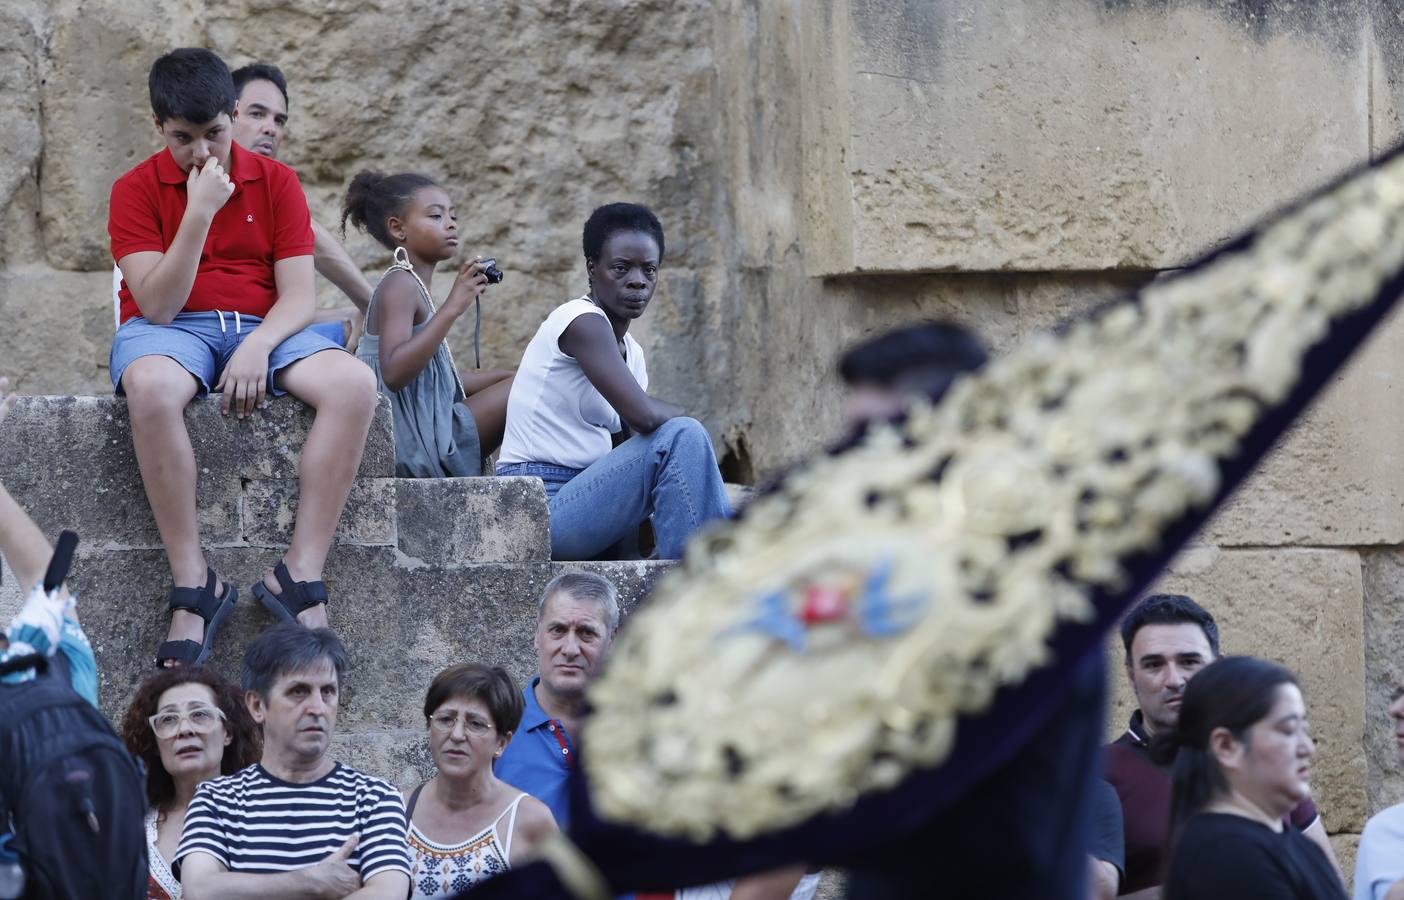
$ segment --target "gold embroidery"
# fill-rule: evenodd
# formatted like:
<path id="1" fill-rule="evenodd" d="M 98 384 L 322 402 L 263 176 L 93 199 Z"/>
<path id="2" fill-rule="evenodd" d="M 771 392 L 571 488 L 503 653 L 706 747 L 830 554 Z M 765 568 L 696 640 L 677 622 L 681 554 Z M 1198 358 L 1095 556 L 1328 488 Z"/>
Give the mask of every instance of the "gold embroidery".
<path id="1" fill-rule="evenodd" d="M 743 520 L 710 530 L 624 631 L 605 674 L 589 692 L 595 711 L 584 727 L 591 792 L 600 816 L 702 841 L 720 832 L 742 839 L 846 807 L 861 794 L 894 786 L 914 768 L 938 765 L 951 751 L 958 716 L 983 711 L 999 686 L 1017 683 L 1048 660 L 1047 640 L 1058 621 L 1090 617 L 1089 591 L 1125 587 L 1124 559 L 1156 547 L 1166 526 L 1212 501 L 1220 485 L 1219 467 L 1264 413 L 1297 385 L 1304 355 L 1340 317 L 1366 305 L 1404 262 L 1404 157 L 1396 157 L 1268 226 L 1245 248 L 1191 273 L 1147 286 L 1139 298 L 1075 325 L 1062 337 L 1039 336 L 955 387 L 941 407 L 917 409 L 903 428 L 880 427 L 849 452 L 816 460 L 752 506 Z M 893 633 L 877 633 L 857 597 L 840 617 L 829 593 L 881 571 L 886 573 L 876 604 L 919 602 L 921 615 Z"/>

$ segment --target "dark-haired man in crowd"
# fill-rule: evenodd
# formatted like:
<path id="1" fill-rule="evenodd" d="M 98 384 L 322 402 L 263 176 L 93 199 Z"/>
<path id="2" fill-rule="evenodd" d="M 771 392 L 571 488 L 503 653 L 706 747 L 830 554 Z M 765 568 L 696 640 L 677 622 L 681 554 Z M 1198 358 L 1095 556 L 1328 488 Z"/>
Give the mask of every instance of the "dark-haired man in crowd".
<path id="1" fill-rule="evenodd" d="M 848 389 L 844 415 L 850 427 L 872 420 L 889 419 L 906 411 L 915 397 L 937 402 L 958 378 L 982 367 L 989 356 L 976 334 L 961 326 L 944 322 L 926 322 L 897 329 L 854 345 L 839 360 L 839 373 Z"/>
<path id="2" fill-rule="evenodd" d="M 263 732 L 262 761 L 239 772 L 202 783 L 188 808 L 177 854 L 185 900 L 287 897 L 403 900 L 410 890 L 410 863 L 405 812 L 400 794 L 391 784 L 338 763 L 330 752 L 346 665 L 345 649 L 330 629 L 308 629 L 296 623 L 281 623 L 252 640 L 244 656 L 242 682 L 247 708 Z"/>
<path id="3" fill-rule="evenodd" d="M 238 102 L 233 121 L 233 140 L 245 149 L 271 159 L 277 159 L 289 118 L 290 101 L 285 76 L 275 65 L 254 62 L 232 71 Z M 316 272 L 326 278 L 351 300 L 355 308 L 317 309 L 314 320 L 316 324 L 333 323 L 338 327 L 346 325 L 342 344 L 353 350 L 372 294 L 372 287 L 341 244 L 330 232 L 312 219 L 314 242 L 313 257 Z"/>
<path id="4" fill-rule="evenodd" d="M 1157 594 L 1144 597 L 1127 615 L 1121 625 L 1127 675 L 1138 702 L 1126 732 L 1106 749 L 1107 777 L 1121 799 L 1125 832 L 1125 873 L 1120 894 L 1144 900 L 1159 898 L 1170 836 L 1172 782 L 1168 768 L 1155 764 L 1148 751 L 1153 737 L 1176 727 L 1185 685 L 1198 671 L 1219 657 L 1219 630 L 1212 616 L 1187 595 Z M 1315 804 L 1308 797 L 1290 813 L 1291 823 L 1318 844 L 1340 870 Z"/>

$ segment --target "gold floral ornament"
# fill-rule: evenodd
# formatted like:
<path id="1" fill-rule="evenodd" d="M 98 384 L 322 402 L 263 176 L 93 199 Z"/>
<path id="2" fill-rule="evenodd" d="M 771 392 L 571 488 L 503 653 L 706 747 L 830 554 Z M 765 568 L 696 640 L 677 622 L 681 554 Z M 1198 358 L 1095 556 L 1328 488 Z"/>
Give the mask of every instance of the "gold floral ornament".
<path id="1" fill-rule="evenodd" d="M 816 460 L 754 503 L 741 520 L 715 528 L 693 543 L 683 568 L 670 574 L 621 636 L 607 670 L 589 692 L 594 711 L 584 727 L 586 773 L 600 818 L 702 842 L 721 833 L 740 840 L 844 808 L 863 794 L 892 787 L 916 768 L 938 766 L 951 751 L 959 716 L 980 713 L 1001 686 L 1016 684 L 1050 659 L 1048 640 L 1059 620 L 1088 620 L 1093 590 L 1124 590 L 1127 558 L 1156 549 L 1166 528 L 1216 499 L 1221 466 L 1263 414 L 1297 386 L 1305 352 L 1325 336 L 1334 320 L 1366 306 L 1404 263 L 1404 156 L 1396 156 L 1265 228 L 1247 246 L 1075 325 L 1062 337 L 1040 336 L 955 386 L 940 407 L 920 407 L 903 426 L 875 428 L 857 448 Z"/>

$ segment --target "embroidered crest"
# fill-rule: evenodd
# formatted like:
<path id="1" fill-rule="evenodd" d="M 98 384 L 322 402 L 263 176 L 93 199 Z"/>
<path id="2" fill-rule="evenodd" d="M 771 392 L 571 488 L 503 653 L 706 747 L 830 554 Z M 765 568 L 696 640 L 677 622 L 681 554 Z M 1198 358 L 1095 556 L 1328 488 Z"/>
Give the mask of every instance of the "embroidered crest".
<path id="1" fill-rule="evenodd" d="M 1223 466 L 1255 425 L 1300 384 L 1303 358 L 1338 321 L 1370 305 L 1380 288 L 1404 268 L 1404 153 L 1311 200 L 1205 267 L 1147 286 L 1137 301 L 1112 306 L 1058 337 L 1038 337 L 953 387 L 941 407 L 916 409 L 902 427 L 876 427 L 857 447 L 814 461 L 752 504 L 741 519 L 708 530 L 621 634 L 605 672 L 589 691 L 594 713 L 584 722 L 585 766 L 599 816 L 699 842 L 722 833 L 739 840 L 844 808 L 862 794 L 894 786 L 915 768 L 936 766 L 949 756 L 959 717 L 984 711 L 1000 686 L 1017 684 L 1049 658 L 1048 640 L 1059 622 L 1090 619 L 1092 592 L 1127 589 L 1126 560 L 1158 550 L 1166 530 L 1217 499 Z"/>

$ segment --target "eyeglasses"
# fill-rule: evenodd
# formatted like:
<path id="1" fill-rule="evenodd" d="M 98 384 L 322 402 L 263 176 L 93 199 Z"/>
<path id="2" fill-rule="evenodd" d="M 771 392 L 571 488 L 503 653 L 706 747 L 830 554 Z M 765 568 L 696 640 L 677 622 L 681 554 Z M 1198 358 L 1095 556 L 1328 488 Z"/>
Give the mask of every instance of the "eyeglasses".
<path id="1" fill-rule="evenodd" d="M 184 712 L 169 711 L 155 714 L 148 720 L 153 731 L 158 738 L 169 738 L 179 733 L 182 721 L 188 721 L 192 732 L 199 734 L 208 734 L 225 719 L 223 712 L 217 708 L 205 706 L 199 706 Z"/>
<path id="2" fill-rule="evenodd" d="M 429 717 L 430 726 L 436 731 L 442 734 L 450 734 L 460 720 L 459 714 L 446 712 Z M 470 736 L 477 737 L 483 736 L 494 730 L 494 725 L 479 718 L 466 715 L 462 717 L 465 733 Z"/>

